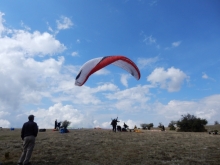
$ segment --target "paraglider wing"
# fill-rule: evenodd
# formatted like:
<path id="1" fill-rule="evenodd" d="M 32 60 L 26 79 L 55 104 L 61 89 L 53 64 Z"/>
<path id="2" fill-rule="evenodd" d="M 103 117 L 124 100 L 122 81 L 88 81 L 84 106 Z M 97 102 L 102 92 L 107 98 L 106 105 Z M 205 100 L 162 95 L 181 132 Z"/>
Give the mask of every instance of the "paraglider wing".
<path id="1" fill-rule="evenodd" d="M 90 75 L 103 68 L 108 65 L 112 64 L 117 66 L 120 67 L 128 72 L 138 80 L 140 79 L 140 72 L 138 68 L 135 63 L 128 58 L 124 56 L 107 56 L 105 57 L 101 57 L 92 59 L 88 61 L 82 66 L 78 75 L 76 76 L 75 85 L 80 86 L 81 86 L 86 82 Z"/>

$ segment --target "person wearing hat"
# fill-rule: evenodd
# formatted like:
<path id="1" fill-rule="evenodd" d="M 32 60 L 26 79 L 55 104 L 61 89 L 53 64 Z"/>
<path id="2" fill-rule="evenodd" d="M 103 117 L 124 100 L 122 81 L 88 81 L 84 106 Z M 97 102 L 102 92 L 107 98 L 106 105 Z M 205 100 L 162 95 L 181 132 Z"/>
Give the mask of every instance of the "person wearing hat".
<path id="1" fill-rule="evenodd" d="M 23 141 L 23 151 L 17 165 L 30 165 L 30 163 L 29 161 L 31 157 L 33 149 L 34 149 L 35 142 L 35 138 L 37 137 L 38 132 L 38 128 L 37 123 L 34 122 L 34 115 L 31 115 L 28 117 L 29 121 L 24 123 L 21 132 L 21 137 Z"/>

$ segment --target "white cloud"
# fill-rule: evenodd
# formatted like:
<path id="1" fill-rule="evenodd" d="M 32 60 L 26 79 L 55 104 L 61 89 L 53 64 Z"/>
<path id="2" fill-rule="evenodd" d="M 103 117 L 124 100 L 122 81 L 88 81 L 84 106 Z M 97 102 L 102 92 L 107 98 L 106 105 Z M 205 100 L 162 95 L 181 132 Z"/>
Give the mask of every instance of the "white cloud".
<path id="1" fill-rule="evenodd" d="M 10 113 L 6 111 L 7 112 L 3 111 L 0 111 L 0 118 L 2 118 L 6 116 L 10 115 Z M 3 109 L 3 108 L 2 107 L 2 109 Z"/>
<path id="2" fill-rule="evenodd" d="M 188 77 L 184 72 L 179 69 L 177 69 L 173 67 L 172 67 L 167 70 L 167 71 L 162 68 L 157 68 L 147 77 L 147 81 L 149 81 L 154 85 L 159 85 L 161 89 L 166 89 L 170 92 L 172 92 L 179 91 L 184 80 L 188 78 Z"/>
<path id="3" fill-rule="evenodd" d="M 149 99 L 149 86 L 145 85 L 146 86 L 139 86 L 112 93 L 110 93 L 106 94 L 106 98 L 107 98 L 110 100 L 116 100 L 116 102 L 112 106 L 118 109 L 118 110 L 122 110 L 130 112 L 135 111 L 139 111 L 143 110 L 146 106 L 146 103 Z"/>
<path id="4" fill-rule="evenodd" d="M 73 85 L 75 81 L 75 79 L 71 79 L 73 80 L 62 80 L 58 85 L 53 91 L 53 93 L 57 93 L 62 92 L 62 94 L 61 94 L 55 98 L 51 98 L 54 102 L 69 101 L 75 104 L 84 105 L 96 105 L 101 104 L 101 100 L 102 98 L 97 97 L 96 94 L 100 92 L 117 91 L 118 89 L 118 87 L 113 84 L 109 83 L 107 83 L 100 85 L 95 88 L 91 88 L 86 86 L 86 85 L 80 87 Z M 77 92 L 77 96 L 76 94 Z"/>
<path id="5" fill-rule="evenodd" d="M 30 31 L 32 29 L 26 25 L 25 25 L 23 21 L 21 21 L 21 25 L 24 29 L 25 27 L 25 30 Z"/>
<path id="6" fill-rule="evenodd" d="M 203 79 L 208 79 L 214 81 L 216 80 L 210 77 L 205 73 L 203 71 L 202 76 Z"/>
<path id="7" fill-rule="evenodd" d="M 143 68 L 147 66 L 151 65 L 155 63 L 160 59 L 156 56 L 157 57 L 149 58 L 138 58 L 138 59 L 137 63 L 139 68 Z"/>
<path id="8" fill-rule="evenodd" d="M 77 39 L 76 41 L 77 43 L 81 43 L 80 39 Z"/>
<path id="9" fill-rule="evenodd" d="M 128 87 L 128 82 L 127 82 L 129 78 L 130 78 L 132 77 L 128 74 L 123 74 L 122 73 L 121 78 L 120 80 L 122 84 L 126 87 Z"/>
<path id="10" fill-rule="evenodd" d="M 145 37 L 143 41 L 144 43 L 149 44 L 156 44 L 156 39 L 151 36 L 153 35 L 149 36 L 145 36 Z"/>
<path id="11" fill-rule="evenodd" d="M 9 121 L 8 120 L 0 119 L 0 127 L 5 128 L 9 128 L 11 126 Z"/>
<path id="12" fill-rule="evenodd" d="M 47 26 L 48 26 L 48 30 L 51 32 L 53 32 L 53 30 L 51 26 L 50 26 L 48 22 L 46 22 Z"/>
<path id="13" fill-rule="evenodd" d="M 58 80 L 62 79 L 61 71 L 64 61 L 64 57 L 58 57 L 58 60 L 50 58 L 48 59 L 42 58 L 38 61 L 33 57 L 39 57 L 50 55 L 57 54 L 65 50 L 67 48 L 57 40 L 50 34 L 46 32 L 42 33 L 36 31 L 32 33 L 26 30 L 8 29 L 4 36 L 0 36 L 0 80 L 1 84 L 0 93 L 0 111 L 5 111 L 10 113 L 15 111 L 19 112 L 21 107 L 29 104 L 33 104 L 33 105 L 41 103 L 42 98 L 47 97 L 51 97 L 51 88 L 55 86 Z M 0 15 L 0 23 L 1 29 L 6 29 L 3 25 L 3 12 Z"/>
<path id="14" fill-rule="evenodd" d="M 45 55 L 52 55 L 56 53 L 60 53 L 66 49 L 66 47 L 57 40 L 50 34 L 46 32 L 42 33 L 36 31 L 32 33 L 29 32 L 24 30 L 13 30 L 11 36 L 13 37 L 8 37 L 8 36 L 1 38 L 0 39 L 0 45 L 1 45 L 0 49 L 0 53 L 6 53 L 4 52 L 10 53 L 14 56 L 22 55 L 23 56 Z"/>
<path id="15" fill-rule="evenodd" d="M 204 79 L 208 79 L 209 78 L 207 74 L 205 73 L 203 73 L 202 78 Z"/>
<path id="16" fill-rule="evenodd" d="M 206 119 L 212 122 L 213 122 L 219 118 L 220 117 L 218 113 L 220 110 L 220 104 L 219 99 L 220 101 L 220 95 L 211 95 L 213 96 L 206 97 L 200 100 L 196 101 L 185 101 L 173 100 L 169 101 L 167 105 L 164 105 L 160 103 L 156 103 L 154 109 L 154 110 L 158 112 L 158 115 L 162 116 L 167 119 L 168 122 L 172 120 L 179 120 L 181 117 L 181 115 L 192 114 L 198 117 Z"/>
<path id="17" fill-rule="evenodd" d="M 4 20 L 3 17 L 5 14 L 1 12 L 0 13 L 0 38 L 3 32 L 4 32 L 5 28 L 3 24 Z"/>
<path id="18" fill-rule="evenodd" d="M 71 20 L 67 17 L 63 16 L 62 17 L 61 15 L 60 20 L 56 20 L 57 25 L 57 29 L 60 30 L 69 29 L 72 25 L 73 27 L 73 24 Z"/>
<path id="19" fill-rule="evenodd" d="M 78 52 L 72 52 L 72 54 L 70 55 L 74 56 L 78 56 Z"/>
<path id="20" fill-rule="evenodd" d="M 178 47 L 181 43 L 181 41 L 176 41 L 178 42 L 173 42 L 172 45 L 172 47 Z"/>
<path id="21" fill-rule="evenodd" d="M 35 120 L 40 128 L 53 128 L 55 119 L 57 119 L 58 122 L 62 121 L 67 120 L 71 122 L 70 127 L 75 128 L 80 128 L 84 127 L 88 128 L 89 127 L 93 127 L 93 118 L 88 114 L 84 114 L 80 112 L 80 111 L 76 109 L 71 105 L 64 105 L 61 103 L 57 103 L 52 106 L 51 106 L 47 109 L 40 109 L 33 111 L 30 112 L 30 114 L 34 114 L 35 118 Z"/>
<path id="22" fill-rule="evenodd" d="M 99 87 L 94 88 L 95 92 L 108 91 L 118 91 L 119 90 L 117 86 L 111 83 L 106 83 L 102 85 L 97 86 Z"/>
<path id="23" fill-rule="evenodd" d="M 173 42 L 171 45 L 171 47 L 166 47 L 165 50 L 169 50 L 173 48 L 178 47 L 181 43 L 181 41 L 175 41 L 177 42 Z"/>
<path id="24" fill-rule="evenodd" d="M 143 42 L 147 45 L 152 45 L 156 46 L 157 49 L 160 49 L 160 45 L 158 44 L 157 43 L 156 38 L 152 37 L 152 35 L 148 36 L 144 35 L 144 39 Z M 141 32 L 141 35 L 143 35 L 143 32 Z"/>

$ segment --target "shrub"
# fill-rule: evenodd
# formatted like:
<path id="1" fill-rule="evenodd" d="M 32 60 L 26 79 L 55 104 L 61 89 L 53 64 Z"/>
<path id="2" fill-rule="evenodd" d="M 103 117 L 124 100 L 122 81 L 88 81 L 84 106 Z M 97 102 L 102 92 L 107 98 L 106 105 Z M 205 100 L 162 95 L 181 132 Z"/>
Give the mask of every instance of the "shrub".
<path id="1" fill-rule="evenodd" d="M 62 122 L 62 126 L 60 127 L 64 127 L 62 128 L 67 129 L 67 127 L 72 123 L 69 121 L 65 120 Z"/>
<path id="2" fill-rule="evenodd" d="M 202 119 L 198 118 L 197 117 L 193 115 L 188 114 L 186 115 L 182 115 L 182 116 L 181 120 L 177 121 L 177 126 L 179 127 L 178 131 L 187 132 L 202 132 L 207 131 L 204 126 L 208 123 L 206 119 Z"/>
<path id="3" fill-rule="evenodd" d="M 163 126 L 164 125 L 160 122 L 158 126 L 158 128 L 162 128 Z"/>
<path id="4" fill-rule="evenodd" d="M 219 123 L 220 122 L 216 121 L 215 120 L 214 125 L 218 125 Z"/>
<path id="5" fill-rule="evenodd" d="M 162 129 L 161 130 L 161 131 L 165 131 L 165 129 L 164 125 L 160 122 L 158 126 L 158 128 Z"/>
<path id="6" fill-rule="evenodd" d="M 146 129 L 150 130 L 153 126 L 153 123 L 147 124 L 143 123 L 145 124 L 141 124 L 139 125 L 143 128 L 141 129 Z"/>
<path id="7" fill-rule="evenodd" d="M 140 126 L 143 128 L 141 129 L 146 129 L 148 124 L 142 123 L 144 124 L 140 124 Z"/>
<path id="8" fill-rule="evenodd" d="M 175 124 L 177 124 L 177 122 L 175 121 L 171 121 L 168 126 L 170 129 L 171 130 L 176 130 Z"/>

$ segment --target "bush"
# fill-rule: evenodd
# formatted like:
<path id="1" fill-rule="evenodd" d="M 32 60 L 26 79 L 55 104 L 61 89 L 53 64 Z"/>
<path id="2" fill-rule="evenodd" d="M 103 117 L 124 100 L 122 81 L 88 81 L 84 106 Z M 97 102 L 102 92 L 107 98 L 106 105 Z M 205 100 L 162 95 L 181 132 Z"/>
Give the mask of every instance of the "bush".
<path id="1" fill-rule="evenodd" d="M 176 127 L 173 125 L 169 127 L 171 131 L 172 129 L 173 131 L 176 130 Z"/>
<path id="2" fill-rule="evenodd" d="M 187 132 L 203 132 L 207 131 L 204 126 L 208 123 L 206 119 L 202 119 L 198 118 L 197 117 L 193 115 L 188 114 L 186 115 L 182 115 L 182 119 L 178 121 L 177 122 L 177 126 L 179 127 L 178 131 Z"/>
<path id="3" fill-rule="evenodd" d="M 215 120 L 214 125 L 218 125 L 219 123 L 220 122 L 216 121 Z"/>
<path id="4" fill-rule="evenodd" d="M 145 124 L 141 124 L 139 125 L 143 128 L 141 129 L 146 129 L 150 130 L 153 126 L 153 123 L 147 124 L 143 123 Z"/>
<path id="5" fill-rule="evenodd" d="M 176 130 L 175 124 L 177 124 L 177 122 L 175 121 L 171 121 L 168 126 L 170 129 L 171 130 Z"/>
<path id="6" fill-rule="evenodd" d="M 65 129 L 67 129 L 67 127 L 72 123 L 69 121 L 65 120 L 62 122 L 62 126 L 61 127 Z"/>
<path id="7" fill-rule="evenodd" d="M 161 131 L 165 131 L 165 129 L 164 125 L 160 122 L 158 126 L 158 128 L 162 129 L 161 130 Z"/>
<path id="8" fill-rule="evenodd" d="M 144 124 L 140 124 L 140 126 L 143 128 L 141 129 L 146 129 L 148 124 L 142 123 Z"/>

